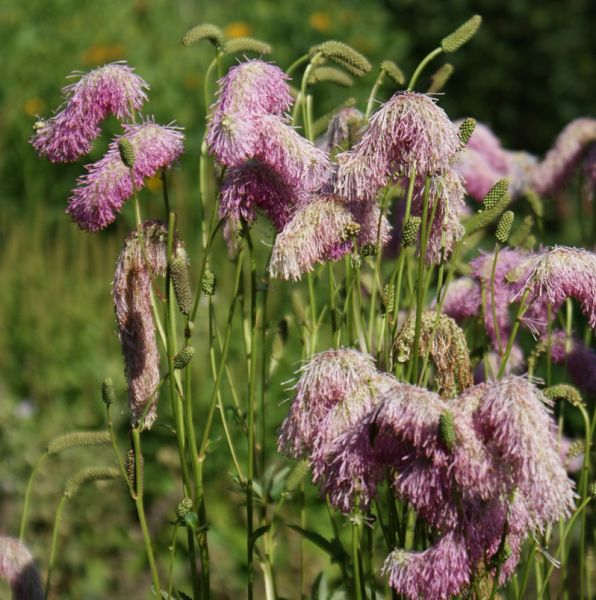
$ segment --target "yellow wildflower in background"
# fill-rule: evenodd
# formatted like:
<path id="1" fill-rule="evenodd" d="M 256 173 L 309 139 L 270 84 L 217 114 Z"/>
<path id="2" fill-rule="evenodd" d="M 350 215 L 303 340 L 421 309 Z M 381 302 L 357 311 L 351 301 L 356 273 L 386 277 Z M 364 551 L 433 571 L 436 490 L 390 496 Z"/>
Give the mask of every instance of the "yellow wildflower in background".
<path id="1" fill-rule="evenodd" d="M 241 21 L 236 21 L 229 24 L 225 27 L 224 31 L 227 37 L 232 39 L 237 38 L 249 36 L 253 32 L 249 24 L 245 22 Z"/>
<path id="2" fill-rule="evenodd" d="M 33 97 L 26 100 L 23 105 L 24 112 L 30 117 L 34 117 L 44 111 L 46 107 L 46 103 L 41 99 L 37 97 Z"/>
<path id="3" fill-rule="evenodd" d="M 331 23 L 331 18 L 328 12 L 322 11 L 318 11 L 311 14 L 309 18 L 309 23 L 312 28 L 320 32 L 326 32 L 330 29 Z"/>
<path id="4" fill-rule="evenodd" d="M 161 174 L 157 174 L 151 177 L 146 180 L 146 185 L 149 190 L 153 192 L 157 191 L 162 189 L 162 181 Z"/>
<path id="5" fill-rule="evenodd" d="M 83 62 L 87 65 L 96 65 L 108 63 L 117 60 L 123 59 L 126 51 L 124 44 L 120 43 L 115 43 L 113 44 L 94 44 L 86 50 L 83 56 Z"/>

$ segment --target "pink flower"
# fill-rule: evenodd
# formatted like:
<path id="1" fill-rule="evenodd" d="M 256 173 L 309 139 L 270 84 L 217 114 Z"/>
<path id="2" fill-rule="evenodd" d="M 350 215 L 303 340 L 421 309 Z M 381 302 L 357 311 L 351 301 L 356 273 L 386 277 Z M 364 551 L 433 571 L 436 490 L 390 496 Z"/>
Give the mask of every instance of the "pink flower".
<path id="1" fill-rule="evenodd" d="M 492 131 L 489 127 L 481 123 L 476 123 L 474 130 L 465 148 L 472 149 L 480 154 L 494 170 L 500 173 L 506 173 L 508 169 L 508 164 L 507 151 L 503 148 L 499 139 Z"/>
<path id="2" fill-rule="evenodd" d="M 459 324 L 468 318 L 479 314 L 481 305 L 481 295 L 479 285 L 472 279 L 468 277 L 463 277 L 451 282 L 447 288 L 443 305 L 442 312 L 452 318 Z M 433 305 L 437 304 L 434 301 Z"/>
<path id="3" fill-rule="evenodd" d="M 463 178 L 467 193 L 477 201 L 481 201 L 492 187 L 500 180 L 504 178 L 503 172 L 496 170 L 480 152 L 471 148 L 464 148 L 457 156 L 453 167 L 460 175 Z"/>
<path id="4" fill-rule="evenodd" d="M 446 168 L 460 146 L 458 130 L 430 97 L 412 92 L 395 94 L 371 119 L 368 126 L 363 133 L 361 141 L 349 151 L 337 156 L 339 166 L 335 188 L 336 193 L 351 201 L 371 199 L 375 197 L 379 189 L 387 185 L 391 178 L 410 175 L 414 168 L 419 175 L 431 174 Z"/>
<path id="5" fill-rule="evenodd" d="M 326 133 L 320 140 L 317 140 L 317 144 L 321 149 L 329 154 L 351 148 L 358 141 L 359 135 L 365 124 L 364 114 L 354 107 L 347 107 L 339 110 L 333 117 L 329 123 Z"/>
<path id="6" fill-rule="evenodd" d="M 465 537 L 458 533 L 451 531 L 443 535 L 434 545 L 421 552 L 409 552 L 399 549 L 394 550 L 387 558 L 383 567 L 383 573 L 388 576 L 390 585 L 400 594 L 404 596 L 409 600 L 418 600 L 422 597 L 426 600 L 447 600 L 461 591 L 465 586 L 469 584 L 473 573 L 468 554 Z"/>
<path id="7" fill-rule="evenodd" d="M 19 540 L 4 536 L 0 536 L 0 578 L 10 584 L 14 600 L 42 600 L 44 596 L 40 575 L 30 551 Z"/>
<path id="8" fill-rule="evenodd" d="M 167 263 L 166 249 L 167 241 L 167 227 L 162 223 L 149 221 L 143 224 L 142 241 L 136 231 L 128 236 L 118 259 L 113 285 L 113 296 L 118 330 L 124 358 L 129 400 L 133 424 L 150 428 L 156 418 L 157 390 L 160 379 L 159 368 L 160 355 L 157 346 L 151 303 L 151 289 L 153 277 L 165 275 Z"/>
<path id="9" fill-rule="evenodd" d="M 562 187 L 589 148 L 596 140 L 596 119 L 582 118 L 573 121 L 564 128 L 557 138 L 554 144 L 536 170 L 534 177 L 534 185 L 538 193 L 545 195 L 554 193 Z"/>
<path id="10" fill-rule="evenodd" d="M 149 86 L 124 63 L 112 63 L 82 75 L 79 81 L 62 89 L 66 99 L 66 106 L 58 113 L 40 126 L 30 141 L 41 156 L 46 156 L 53 162 L 70 162 L 90 151 L 91 143 L 100 132 L 100 124 L 110 113 L 121 119 L 131 117 L 134 110 L 140 110 L 147 97 L 145 93 Z"/>
<path id="11" fill-rule="evenodd" d="M 572 383 L 585 392 L 589 397 L 596 396 L 596 352 L 591 348 L 585 346 L 583 342 L 575 337 L 568 339 L 566 332 L 560 330 L 552 331 L 551 340 L 551 358 L 555 364 L 564 364 L 571 378 Z M 548 335 L 543 335 L 540 342 L 546 347 L 548 343 Z"/>
<path id="12" fill-rule="evenodd" d="M 125 133 L 113 139 L 104 157 L 97 162 L 87 166 L 88 173 L 80 177 L 66 211 L 81 228 L 90 231 L 96 231 L 104 228 L 115 220 L 123 205 L 133 194 L 133 178 L 135 190 L 141 188 L 145 177 L 152 177 L 161 169 L 170 166 L 183 152 L 183 134 L 175 127 L 158 125 L 151 120 L 141 124 L 124 124 Z M 135 159 L 132 169 L 126 166 L 122 161 L 118 147 L 119 139 L 125 139 L 129 141 L 134 151 Z"/>

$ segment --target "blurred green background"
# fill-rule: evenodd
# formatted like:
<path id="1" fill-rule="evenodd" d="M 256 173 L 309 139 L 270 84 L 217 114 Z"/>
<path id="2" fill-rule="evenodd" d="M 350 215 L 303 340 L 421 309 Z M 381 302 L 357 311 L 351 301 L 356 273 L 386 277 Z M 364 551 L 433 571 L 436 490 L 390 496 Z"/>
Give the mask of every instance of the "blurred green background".
<path id="1" fill-rule="evenodd" d="M 186 129 L 186 153 L 170 178 L 172 200 L 180 216 L 183 237 L 196 258 L 197 165 L 205 109 L 202 98 L 203 73 L 213 54 L 208 44 L 186 48 L 179 43 L 184 31 L 201 22 L 216 22 L 231 37 L 251 35 L 274 45 L 271 59 L 285 68 L 314 44 L 329 38 L 345 41 L 367 55 L 375 67 L 385 58 L 397 61 L 408 77 L 419 60 L 445 35 L 476 12 L 482 14 L 485 22 L 474 40 L 449 59 L 456 69 L 439 102 L 453 119 L 468 115 L 489 124 L 508 147 L 544 154 L 559 131 L 570 120 L 594 110 L 596 72 L 596 3 L 589 0 L 443 1 L 390 0 L 344 1 L 198 0 L 100 0 L 4 0 L 0 5 L 0 342 L 0 480 L 0 532 L 16 534 L 26 476 L 45 444 L 58 433 L 78 428 L 100 428 L 104 422 L 98 387 L 105 376 L 113 376 L 124 399 L 124 383 L 110 293 L 114 265 L 123 237 L 133 222 L 129 209 L 109 230 L 92 236 L 76 230 L 64 214 L 66 200 L 85 163 L 99 159 L 119 124 L 109 120 L 90 157 L 68 165 L 53 165 L 39 159 L 27 142 L 37 115 L 48 117 L 61 101 L 60 89 L 73 69 L 83 71 L 123 58 L 152 86 L 146 111 L 162 123 L 175 121 Z M 131 504 L 117 483 L 98 496 L 94 489 L 82 491 L 64 521 L 56 585 L 60 598 L 139 598 L 149 579 Z M 243 539 L 232 530 L 241 520 L 230 481 L 220 477 L 209 492 L 210 518 L 213 522 L 214 578 L 222 599 L 241 594 Z M 108 450 L 100 449 L 57 460 L 40 478 L 32 510 L 29 542 L 40 563 L 45 565 L 53 510 L 65 479 L 79 465 L 112 460 Z M 157 428 L 146 449 L 153 459 L 147 473 L 151 523 L 164 549 L 168 545 L 169 519 L 178 500 L 175 460 L 167 449 L 172 435 L 166 428 Z M 288 396 L 282 384 L 291 374 L 301 353 L 295 335 L 271 383 L 271 438 L 288 407 L 279 403 Z M 362 109 L 376 74 L 374 70 L 347 92 L 325 83 L 317 88 L 315 117 L 353 94 Z M 161 208 L 160 184 L 151 181 L 142 195 L 145 215 L 159 217 Z M 292 286 L 272 288 L 272 315 L 284 316 Z M 222 442 L 217 459 L 208 461 L 208 477 L 229 469 Z M 224 303 L 231 276 L 229 262 L 217 265 Z M 210 381 L 205 361 L 195 361 L 196 381 Z M 232 348 L 231 363 L 241 370 L 242 347 Z M 291 571 L 280 592 L 293 597 Z M 210 385 L 197 386 L 198 403 L 205 401 Z M 128 418 L 124 405 L 118 419 L 124 434 Z M 424 90 L 434 69 L 429 68 L 418 85 Z M 323 554 L 311 570 L 327 565 Z M 233 498 L 229 503 L 216 500 L 222 494 Z M 393 90 L 387 87 L 380 94 L 386 98 Z M 283 557 L 295 566 L 295 556 Z"/>

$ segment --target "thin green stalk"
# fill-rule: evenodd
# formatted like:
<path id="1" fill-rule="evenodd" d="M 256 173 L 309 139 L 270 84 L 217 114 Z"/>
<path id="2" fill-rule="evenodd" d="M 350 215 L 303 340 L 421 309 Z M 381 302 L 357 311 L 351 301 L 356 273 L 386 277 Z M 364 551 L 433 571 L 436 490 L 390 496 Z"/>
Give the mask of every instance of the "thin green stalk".
<path id="1" fill-rule="evenodd" d="M 500 248 L 500 244 L 496 242 L 492 266 L 490 281 L 491 305 L 493 322 L 497 343 L 499 355 L 501 358 L 503 355 L 503 349 L 497 317 L 496 311 L 495 292 L 495 276 Z"/>
<path id="2" fill-rule="evenodd" d="M 309 55 L 305 54 L 292 63 L 288 69 L 286 70 L 286 74 L 289 75 L 300 66 L 309 60 Z"/>
<path id="3" fill-rule="evenodd" d="M 46 600 L 48 599 L 51 586 L 51 580 L 54 566 L 56 551 L 59 526 L 62 511 L 66 501 L 67 501 L 67 497 L 63 495 L 58 505 L 55 513 L 54 520 L 51 542 L 50 557 L 49 555 L 47 578 L 46 576 L 45 596 Z"/>
<path id="4" fill-rule="evenodd" d="M 261 365 L 261 370 L 260 377 L 261 383 L 259 399 L 260 423 L 260 471 L 262 475 L 265 471 L 267 454 L 267 400 L 268 384 L 267 359 L 268 355 L 267 340 L 267 305 L 269 286 L 269 274 L 267 270 L 262 287 L 260 308 L 261 306 L 261 313 L 259 322 L 260 328 L 260 347 L 261 353 L 260 357 Z"/>
<path id="5" fill-rule="evenodd" d="M 135 464 L 135 502 L 142 533 L 152 577 L 155 594 L 159 595 L 161 589 L 150 537 L 145 515 L 143 496 L 143 479 L 142 456 L 140 437 L 140 429 L 134 426 L 131 430 L 133 445 Z"/>
<path id="6" fill-rule="evenodd" d="M 534 557 L 536 544 L 533 540 L 528 551 L 526 559 L 523 563 L 523 567 L 522 576 L 520 584 L 519 591 L 517 595 L 516 600 L 522 600 L 524 596 L 527 584 L 529 577 L 531 561 L 533 563 Z"/>
<path id="7" fill-rule="evenodd" d="M 425 67 L 437 56 L 443 52 L 442 47 L 438 47 L 430 52 L 419 64 L 415 70 L 411 78 L 406 91 L 412 91 L 417 81 L 419 76 Z"/>
<path id="8" fill-rule="evenodd" d="M 328 286 L 329 308 L 333 341 L 334 339 L 335 348 L 339 348 L 339 336 L 340 330 L 338 323 L 336 310 L 336 301 L 335 297 L 336 293 L 336 289 L 333 268 L 333 262 L 329 261 L 327 264 L 328 280 Z"/>
<path id="9" fill-rule="evenodd" d="M 580 494 L 582 499 L 588 498 L 588 481 L 590 469 L 590 458 L 592 442 L 591 437 L 591 433 L 590 418 L 584 406 L 580 404 L 578 407 L 581 413 L 584 424 L 585 436 L 585 444 L 583 461 L 579 487 Z M 587 527 L 586 510 L 582 515 L 580 535 L 579 563 L 580 581 L 580 598 L 584 598 L 586 579 L 588 574 L 586 571 L 586 543 Z"/>
<path id="10" fill-rule="evenodd" d="M 29 477 L 26 489 L 19 531 L 19 539 L 22 543 L 24 539 L 27 519 L 30 498 L 34 480 L 40 467 L 48 456 L 47 452 L 44 452 L 37 460 Z"/>
<path id="11" fill-rule="evenodd" d="M 179 528 L 179 524 L 177 521 L 174 525 L 174 529 L 171 540 L 169 549 L 170 551 L 170 556 L 168 570 L 168 600 L 172 599 L 173 576 L 173 568 L 176 551 L 176 541 L 177 533 Z"/>
<path id="12" fill-rule="evenodd" d="M 530 291 L 526 290 L 521 298 L 519 308 L 517 313 L 503 358 L 496 378 L 499 379 L 504 375 L 509 357 L 511 353 L 519 328 L 521 320 L 528 308 L 526 305 L 526 301 L 529 295 Z"/>
<path id="13" fill-rule="evenodd" d="M 385 74 L 382 68 L 378 75 L 372 88 L 367 102 L 367 106 L 365 114 L 365 119 L 368 120 L 372 113 L 374 103 L 378 90 L 382 84 Z"/>
<path id="14" fill-rule="evenodd" d="M 366 597 L 364 585 L 364 580 L 362 574 L 362 567 L 360 547 L 360 528 L 356 522 L 352 522 L 352 552 L 354 581 L 354 591 L 356 600 L 364 600 Z"/>
<path id="15" fill-rule="evenodd" d="M 417 289 L 416 314 L 415 328 L 413 348 L 412 375 L 412 381 L 417 381 L 418 377 L 419 345 L 421 326 L 421 319 L 424 296 L 424 263 L 429 233 L 427 229 L 428 210 L 430 186 L 430 177 L 427 176 L 425 181 L 422 216 L 420 235 L 421 242 L 419 251 Z"/>
<path id="16" fill-rule="evenodd" d="M 303 124 L 306 138 L 312 141 L 312 124 L 309 119 L 308 108 L 307 95 L 306 91 L 308 86 L 308 81 L 312 68 L 316 65 L 320 56 L 319 52 L 312 57 L 303 74 L 302 81 L 301 79 L 300 96 L 296 101 L 297 105 L 300 100 L 302 111 Z"/>

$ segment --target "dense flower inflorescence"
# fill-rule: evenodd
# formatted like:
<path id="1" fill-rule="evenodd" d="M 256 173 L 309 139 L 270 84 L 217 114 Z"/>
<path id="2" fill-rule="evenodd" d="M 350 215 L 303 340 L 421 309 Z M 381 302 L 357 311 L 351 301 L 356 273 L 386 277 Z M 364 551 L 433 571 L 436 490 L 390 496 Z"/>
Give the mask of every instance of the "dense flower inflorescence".
<path id="1" fill-rule="evenodd" d="M 42 600 L 44 596 L 40 575 L 30 552 L 23 543 L 16 539 L 4 536 L 0 536 L 0 578 L 7 582 L 10 586 L 12 590 L 14 600 Z"/>
<path id="2" fill-rule="evenodd" d="M 149 86 L 124 63 L 113 63 L 94 70 L 81 76 L 80 80 L 64 88 L 66 104 L 62 110 L 46 121 L 41 122 L 31 142 L 39 154 L 48 158 L 53 162 L 70 162 L 90 151 L 92 141 L 99 135 L 101 122 L 110 114 L 114 114 L 117 118 L 122 119 L 132 116 L 133 111 L 140 110 L 147 97 L 145 91 Z"/>
<path id="3" fill-rule="evenodd" d="M 149 120 L 141 124 L 129 124 L 124 126 L 125 133 L 113 139 L 104 157 L 97 162 L 87 166 L 88 173 L 80 177 L 66 211 L 83 230 L 96 231 L 104 228 L 115 220 L 124 203 L 131 197 L 135 189 L 141 188 L 145 177 L 151 177 L 177 160 L 183 151 L 183 135 L 179 129 L 171 126 L 161 126 Z M 123 163 L 118 143 L 126 139 L 134 153 L 134 165 L 130 168 Z"/>

